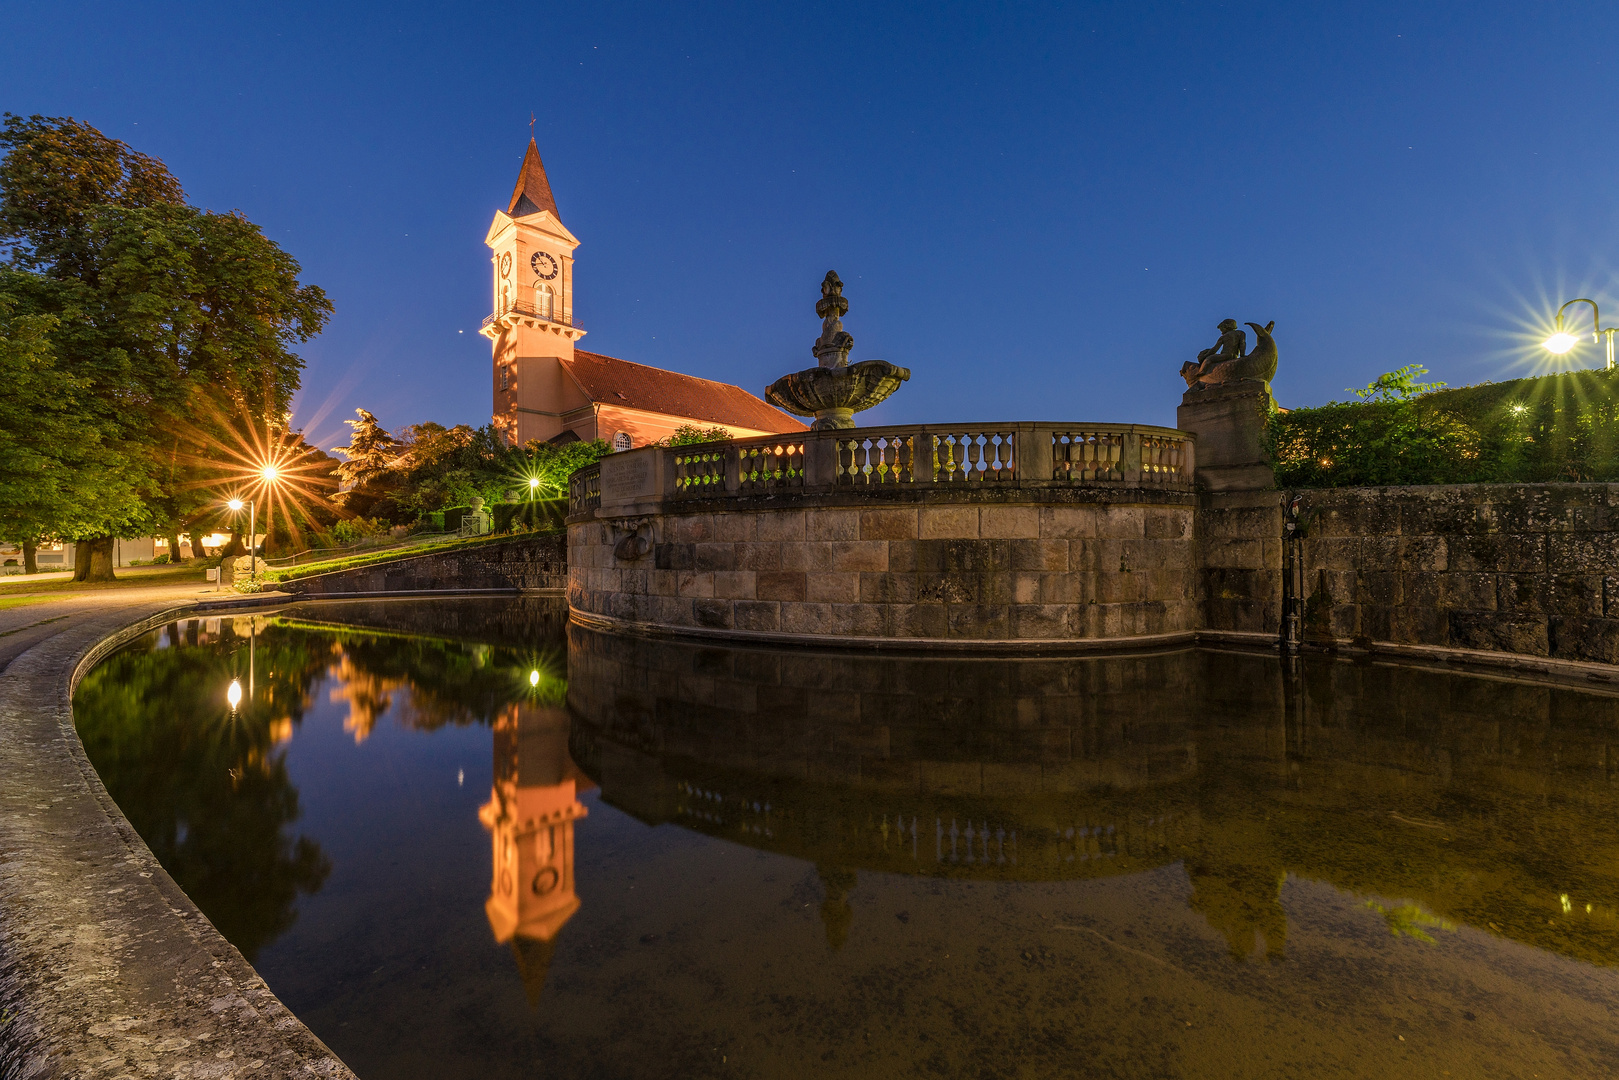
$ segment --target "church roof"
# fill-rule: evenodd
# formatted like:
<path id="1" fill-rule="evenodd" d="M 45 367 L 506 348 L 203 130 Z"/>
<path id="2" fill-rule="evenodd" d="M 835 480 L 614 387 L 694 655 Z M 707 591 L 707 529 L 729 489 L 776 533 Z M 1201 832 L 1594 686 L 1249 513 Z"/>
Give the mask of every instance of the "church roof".
<path id="1" fill-rule="evenodd" d="M 576 349 L 571 360 L 563 361 L 573 379 L 592 402 L 774 433 L 786 433 L 806 430 L 806 425 L 739 387 Z"/>
<path id="2" fill-rule="evenodd" d="M 512 217 L 520 217 L 548 210 L 560 223 L 560 216 L 535 141 L 531 138 L 516 185 L 507 209 L 507 214 Z"/>

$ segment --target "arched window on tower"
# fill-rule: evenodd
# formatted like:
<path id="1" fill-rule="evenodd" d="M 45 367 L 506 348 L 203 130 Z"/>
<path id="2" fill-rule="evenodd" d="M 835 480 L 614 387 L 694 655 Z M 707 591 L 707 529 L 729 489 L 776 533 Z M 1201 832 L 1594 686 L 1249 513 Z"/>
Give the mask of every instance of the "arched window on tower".
<path id="1" fill-rule="evenodd" d="M 552 289 L 548 284 L 540 283 L 535 285 L 535 311 L 538 316 L 549 319 L 553 314 L 553 308 L 554 294 Z"/>

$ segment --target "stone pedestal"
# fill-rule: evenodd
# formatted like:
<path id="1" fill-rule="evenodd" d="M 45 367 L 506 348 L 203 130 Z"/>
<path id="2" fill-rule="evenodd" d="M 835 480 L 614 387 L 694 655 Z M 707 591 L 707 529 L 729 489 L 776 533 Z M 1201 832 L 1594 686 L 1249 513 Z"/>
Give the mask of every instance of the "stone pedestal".
<path id="1" fill-rule="evenodd" d="M 1274 488 L 1274 473 L 1264 451 L 1263 437 L 1272 401 L 1268 383 L 1245 380 L 1186 392 L 1177 413 L 1177 428 L 1196 434 L 1196 480 L 1200 487 L 1217 492 Z"/>

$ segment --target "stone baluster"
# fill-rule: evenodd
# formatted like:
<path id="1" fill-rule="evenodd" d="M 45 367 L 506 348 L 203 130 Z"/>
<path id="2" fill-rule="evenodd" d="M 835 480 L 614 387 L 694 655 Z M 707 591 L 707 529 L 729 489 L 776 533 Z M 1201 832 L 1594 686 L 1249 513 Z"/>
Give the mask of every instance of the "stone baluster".
<path id="1" fill-rule="evenodd" d="M 933 484 L 935 479 L 934 472 L 934 449 L 932 435 L 924 429 L 918 429 L 909 434 L 911 451 L 911 472 L 913 484 Z"/>
<path id="2" fill-rule="evenodd" d="M 1142 437 L 1138 432 L 1128 431 L 1122 435 L 1121 458 L 1118 465 L 1123 475 L 1123 481 L 1126 485 L 1137 486 L 1141 484 L 1143 475 L 1142 464 Z"/>
<path id="3" fill-rule="evenodd" d="M 1046 482 L 1052 479 L 1054 468 L 1051 425 L 1030 424 L 1015 424 L 1015 473 L 1014 478 L 1020 486 L 1032 482 Z"/>
<path id="4" fill-rule="evenodd" d="M 804 454 L 805 488 L 812 490 L 830 490 L 834 486 L 837 467 L 838 437 L 844 433 L 836 429 L 804 432 Z"/>

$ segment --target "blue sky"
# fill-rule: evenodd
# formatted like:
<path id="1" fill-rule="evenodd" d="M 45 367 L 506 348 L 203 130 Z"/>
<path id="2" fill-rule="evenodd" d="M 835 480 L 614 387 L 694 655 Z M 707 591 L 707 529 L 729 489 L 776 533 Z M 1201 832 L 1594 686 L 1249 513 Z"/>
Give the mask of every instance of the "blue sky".
<path id="1" fill-rule="evenodd" d="M 588 349 L 740 384 L 756 393 L 780 374 L 811 365 L 819 278 L 831 267 L 845 278 L 855 359 L 883 358 L 912 368 L 912 381 L 864 421 L 1059 419 L 1173 423 L 1181 362 L 1213 342 L 1218 319 L 1276 321 L 1282 404 L 1317 404 L 1408 362 L 1458 386 L 1528 372 L 1524 333 L 1566 297 L 1615 303 L 1619 82 L 1619 5 L 1486 3 L 921 5 L 103 4 L 9 0 L 0 41 L 0 109 L 78 117 L 166 161 L 199 206 L 242 210 L 296 257 L 338 309 L 326 333 L 312 343 L 296 420 L 329 446 L 357 405 L 394 427 L 417 421 L 488 422 L 488 343 L 474 332 L 489 308 L 486 225 L 511 192 L 531 116 L 564 222 L 579 238 L 576 308 Z M 1589 344 L 1574 363 L 1601 362 Z"/>

